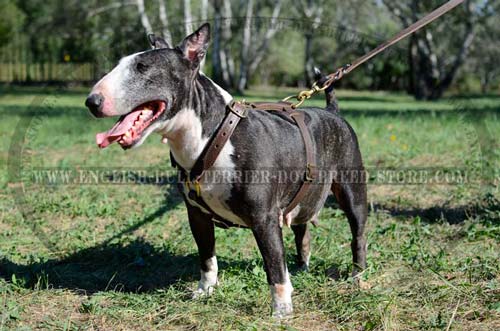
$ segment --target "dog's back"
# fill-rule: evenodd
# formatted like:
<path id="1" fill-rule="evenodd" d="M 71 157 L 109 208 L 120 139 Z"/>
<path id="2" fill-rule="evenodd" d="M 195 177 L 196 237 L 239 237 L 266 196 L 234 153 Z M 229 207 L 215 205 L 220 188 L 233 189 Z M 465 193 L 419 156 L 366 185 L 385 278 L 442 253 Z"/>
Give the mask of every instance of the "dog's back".
<path id="1" fill-rule="evenodd" d="M 272 170 L 281 169 L 294 173 L 301 178 L 307 164 L 305 146 L 299 129 L 288 117 L 275 111 L 251 111 L 246 119 L 239 124 L 231 138 L 231 142 L 238 153 L 234 159 L 236 169 Z M 346 169 L 362 169 L 362 162 L 356 136 L 351 126 L 332 109 L 310 108 L 301 108 L 301 112 L 305 113 L 305 120 L 312 138 L 317 167 L 323 173 L 317 184 L 311 186 L 307 196 L 301 204 L 301 211 L 297 216 L 297 221 L 308 220 L 321 209 L 331 188 L 333 178 L 325 177 Z M 300 180 L 290 185 L 277 186 L 253 185 L 235 186 L 233 194 L 241 190 L 246 197 L 236 194 L 240 203 L 247 198 L 253 200 L 257 197 L 277 197 L 284 203 L 282 208 L 286 207 L 286 203 L 292 199 L 300 185 Z M 271 203 L 281 204 L 280 200 Z"/>

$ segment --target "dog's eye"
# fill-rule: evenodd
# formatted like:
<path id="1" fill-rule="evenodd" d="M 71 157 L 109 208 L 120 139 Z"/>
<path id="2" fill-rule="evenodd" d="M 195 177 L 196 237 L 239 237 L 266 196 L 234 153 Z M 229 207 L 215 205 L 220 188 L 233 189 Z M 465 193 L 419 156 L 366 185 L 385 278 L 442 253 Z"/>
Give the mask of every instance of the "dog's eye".
<path id="1" fill-rule="evenodd" d="M 147 65 L 141 62 L 138 62 L 136 65 L 136 70 L 137 68 L 138 72 L 143 73 L 147 70 Z"/>

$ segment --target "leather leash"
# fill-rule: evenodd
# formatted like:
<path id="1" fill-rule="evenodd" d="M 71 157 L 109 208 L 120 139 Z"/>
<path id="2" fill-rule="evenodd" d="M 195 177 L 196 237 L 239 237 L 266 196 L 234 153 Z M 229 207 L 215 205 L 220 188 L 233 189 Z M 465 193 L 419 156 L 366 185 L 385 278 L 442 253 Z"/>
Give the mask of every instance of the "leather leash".
<path id="1" fill-rule="evenodd" d="M 352 62 L 343 66 L 325 77 L 328 78 L 320 85 L 317 81 L 313 84 L 310 90 L 301 91 L 296 95 L 286 97 L 283 101 L 287 101 L 293 98 L 297 99 L 297 103 L 293 104 L 292 107 L 295 108 L 299 107 L 304 101 L 310 98 L 315 94 L 326 89 L 335 82 L 355 69 L 359 66 L 398 42 L 427 25 L 459 5 L 465 1 L 463 0 L 450 0 L 424 17 L 398 33 L 392 38 L 386 41 L 371 51 Z"/>
<path id="2" fill-rule="evenodd" d="M 306 165 L 304 171 L 304 175 L 301 186 L 283 212 L 284 217 L 293 210 L 302 200 L 305 197 L 310 186 L 317 177 L 316 157 L 315 155 L 313 141 L 306 124 L 304 112 L 297 111 L 293 108 L 291 103 L 285 102 L 256 102 L 252 103 L 246 102 L 234 101 L 227 106 L 227 114 L 216 132 L 209 141 L 189 172 L 178 165 L 173 158 L 172 153 L 170 156 L 173 161 L 173 165 L 182 171 L 183 177 L 190 199 L 195 200 L 206 209 L 215 216 L 217 216 L 203 200 L 201 197 L 201 185 L 205 172 L 212 167 L 240 121 L 247 117 L 248 112 L 253 110 L 264 111 L 278 111 L 285 115 L 297 125 L 303 139 L 306 155 Z"/>

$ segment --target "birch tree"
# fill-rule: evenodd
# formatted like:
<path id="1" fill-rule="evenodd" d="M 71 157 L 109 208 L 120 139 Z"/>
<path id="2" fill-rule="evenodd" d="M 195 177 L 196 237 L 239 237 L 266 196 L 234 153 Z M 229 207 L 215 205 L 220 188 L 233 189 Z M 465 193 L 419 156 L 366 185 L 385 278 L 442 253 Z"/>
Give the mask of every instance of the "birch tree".
<path id="1" fill-rule="evenodd" d="M 312 47 L 313 39 L 315 31 L 319 26 L 321 22 L 324 4 L 325 0 L 304 0 L 294 2 L 294 7 L 302 21 L 306 23 L 303 35 L 305 40 L 304 57 L 305 55 L 304 64 L 304 77 L 307 85 L 310 86 L 315 81 L 314 64 Z"/>
<path id="2" fill-rule="evenodd" d="M 153 30 L 149 19 L 145 9 L 144 0 L 136 0 L 137 8 L 141 23 L 147 35 L 148 34 L 153 33 Z"/>
<path id="3" fill-rule="evenodd" d="M 246 89 L 251 76 L 256 70 L 268 51 L 270 42 L 277 32 L 279 27 L 278 22 L 279 15 L 281 11 L 283 0 L 278 0 L 273 2 L 271 16 L 267 19 L 258 19 L 260 12 L 264 7 L 261 3 L 257 6 L 254 0 L 248 0 L 243 8 L 244 12 L 237 16 L 243 16 L 243 19 L 237 21 L 237 23 L 242 23 L 241 26 L 234 25 L 235 31 L 230 30 L 233 17 L 233 9 L 229 0 L 214 0 L 214 40 L 213 67 L 214 77 L 225 87 L 242 92 Z M 231 51 L 231 47 L 237 37 L 241 38 L 237 54 Z M 234 57 L 238 58 L 239 67 L 236 68 Z M 242 33 L 236 37 L 236 33 Z"/>
<path id="4" fill-rule="evenodd" d="M 193 31 L 192 26 L 193 18 L 192 20 L 191 4 L 190 0 L 183 0 L 184 21 L 185 31 L 185 35 L 190 35 Z"/>
<path id="5" fill-rule="evenodd" d="M 459 69 L 464 63 L 468 55 L 476 35 L 478 25 L 482 24 L 484 20 L 495 12 L 492 5 L 494 1 L 490 0 L 467 0 L 463 5 L 441 18 L 425 29 L 413 34 L 410 38 L 408 46 L 408 59 L 410 66 L 409 74 L 410 86 L 410 92 L 418 99 L 436 100 L 442 97 L 444 93 L 451 85 Z M 402 26 L 407 26 L 425 15 L 440 5 L 443 1 L 395 0 L 381 0 L 385 6 L 400 22 Z"/>
<path id="6" fill-rule="evenodd" d="M 171 34 L 169 30 L 169 25 L 167 12 L 165 4 L 165 0 L 158 0 L 159 10 L 159 18 L 162 25 L 162 31 L 163 37 L 168 44 L 172 46 L 172 39 Z"/>

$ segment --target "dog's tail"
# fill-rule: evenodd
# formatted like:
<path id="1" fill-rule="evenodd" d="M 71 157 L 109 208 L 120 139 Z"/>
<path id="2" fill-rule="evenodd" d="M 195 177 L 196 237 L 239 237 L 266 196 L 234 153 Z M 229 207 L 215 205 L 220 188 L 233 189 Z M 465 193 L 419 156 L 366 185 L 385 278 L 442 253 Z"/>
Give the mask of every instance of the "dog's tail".
<path id="1" fill-rule="evenodd" d="M 339 113 L 339 109 L 337 100 L 334 89 L 332 83 L 326 90 L 325 88 L 326 106 L 326 110 L 330 111 L 334 113 Z M 314 67 L 315 80 L 320 86 L 327 80 L 327 76 L 322 73 L 317 67 Z"/>

